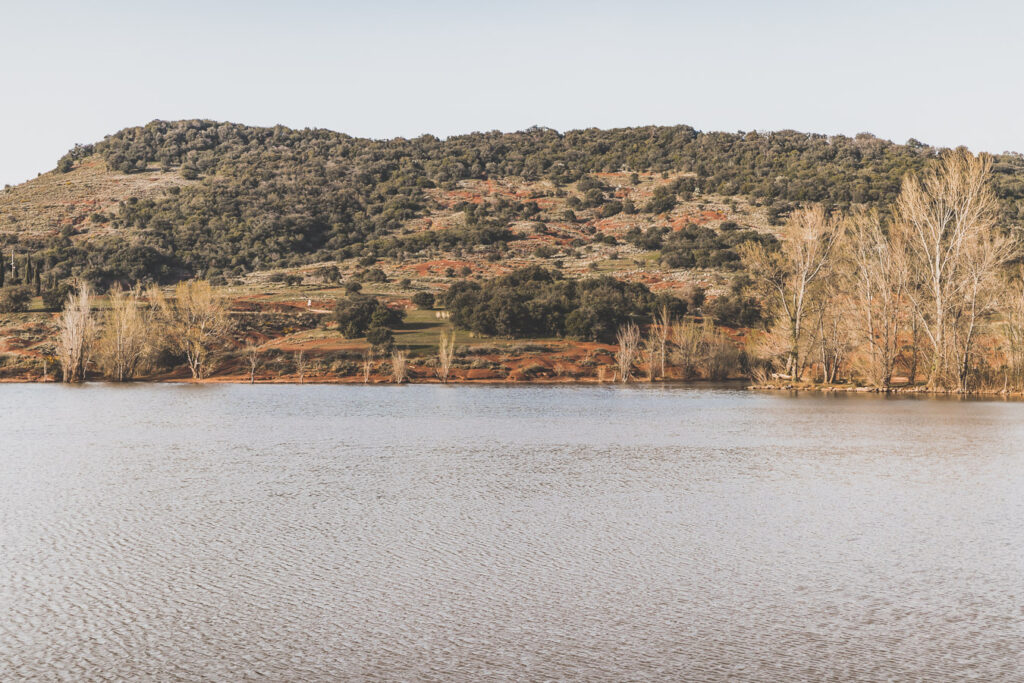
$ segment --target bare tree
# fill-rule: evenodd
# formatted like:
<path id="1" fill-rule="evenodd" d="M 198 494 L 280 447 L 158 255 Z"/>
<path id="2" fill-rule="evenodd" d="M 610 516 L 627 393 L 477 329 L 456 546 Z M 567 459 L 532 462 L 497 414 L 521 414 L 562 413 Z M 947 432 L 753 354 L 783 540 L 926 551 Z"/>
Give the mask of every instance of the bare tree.
<path id="1" fill-rule="evenodd" d="M 364 355 L 362 365 L 363 384 L 368 384 L 371 375 L 374 359 L 374 354 L 371 347 Z"/>
<path id="2" fill-rule="evenodd" d="M 1024 389 L 1024 269 L 1018 269 L 1006 288 L 1001 308 L 1004 320 L 1001 328 L 1004 374 L 1004 384 L 1016 390 Z"/>
<path id="3" fill-rule="evenodd" d="M 442 383 L 446 383 L 454 360 L 454 352 L 455 336 L 454 331 L 446 330 L 442 330 L 440 334 L 438 353 L 438 358 L 437 375 L 441 379 Z"/>
<path id="4" fill-rule="evenodd" d="M 821 381 L 826 384 L 831 384 L 837 381 L 840 372 L 843 368 L 852 347 L 849 320 L 849 310 L 848 297 L 836 288 L 828 287 L 826 295 L 814 302 L 813 318 L 815 325 L 814 339 L 818 350 L 818 361 L 821 367 Z"/>
<path id="5" fill-rule="evenodd" d="M 193 281 L 179 283 L 176 287 L 173 298 L 167 299 L 156 287 L 150 290 L 149 297 L 155 304 L 167 328 L 170 345 L 184 356 L 194 379 L 204 379 L 209 368 L 209 355 L 214 346 L 221 341 L 230 329 L 231 323 L 224 301 L 207 281 Z"/>
<path id="6" fill-rule="evenodd" d="M 711 320 L 706 318 L 701 324 L 691 321 L 679 321 L 673 325 L 671 337 L 673 345 L 672 360 L 679 370 L 683 379 L 692 379 L 702 373 L 707 379 L 718 380 L 726 379 L 739 372 L 740 348 L 720 329 L 715 327 Z"/>
<path id="7" fill-rule="evenodd" d="M 404 383 L 407 379 L 407 353 L 403 350 L 394 350 L 391 355 L 391 372 L 394 383 L 399 384 Z"/>
<path id="8" fill-rule="evenodd" d="M 839 234 L 839 220 L 829 216 L 821 206 L 796 211 L 781 231 L 781 244 L 779 250 L 770 250 L 757 242 L 748 242 L 740 247 L 741 258 L 760 289 L 767 304 L 780 313 L 780 318 L 785 327 L 789 341 L 787 372 L 796 380 L 800 379 L 806 362 L 804 351 L 807 340 L 806 319 L 811 302 L 829 263 L 833 247 Z"/>
<path id="9" fill-rule="evenodd" d="M 672 319 L 667 305 L 662 307 L 656 316 L 653 324 L 651 328 L 651 334 L 656 341 L 657 347 L 657 357 L 658 376 L 664 377 L 665 373 L 666 360 L 668 340 L 672 332 Z"/>
<path id="10" fill-rule="evenodd" d="M 298 375 L 300 384 L 304 384 L 304 378 L 307 366 L 307 360 L 303 350 L 295 351 L 294 357 L 294 361 L 296 372 Z"/>
<path id="11" fill-rule="evenodd" d="M 978 328 L 991 308 L 994 275 L 1010 256 L 1010 244 L 997 231 L 998 204 L 989 182 L 992 160 L 986 155 L 975 156 L 962 149 L 947 153 L 941 160 L 918 175 L 907 175 L 897 202 L 894 238 L 905 245 L 909 280 L 907 294 L 931 351 L 932 360 L 928 380 L 928 387 L 966 390 Z"/>
<path id="12" fill-rule="evenodd" d="M 1002 303 L 1003 286 L 999 277 L 1002 267 L 1010 257 L 1011 247 L 1008 240 L 998 235 L 993 235 L 968 245 L 964 260 L 963 284 L 960 295 L 963 312 L 958 324 L 954 326 L 953 349 L 955 353 L 953 369 L 958 391 L 965 392 L 974 389 L 978 364 L 984 361 L 977 353 L 978 340 L 983 330 L 989 327 Z"/>
<path id="13" fill-rule="evenodd" d="M 660 353 L 661 349 L 660 340 L 657 332 L 652 325 L 647 334 L 643 339 L 641 343 L 642 348 L 641 353 L 643 359 L 646 378 L 647 382 L 653 382 L 658 372 L 660 361 Z"/>
<path id="14" fill-rule="evenodd" d="M 703 327 L 702 341 L 705 372 L 708 379 L 715 380 L 725 380 L 740 370 L 740 350 L 722 330 L 714 326 L 710 320 L 706 319 Z"/>
<path id="15" fill-rule="evenodd" d="M 703 331 L 700 325 L 692 321 L 686 320 L 681 320 L 672 325 L 671 336 L 673 346 L 671 361 L 678 369 L 682 379 L 691 379 L 697 376 L 701 362 Z"/>
<path id="16" fill-rule="evenodd" d="M 844 276 L 841 281 L 849 293 L 849 319 L 851 327 L 864 349 L 857 359 L 861 372 L 876 386 L 889 389 L 901 346 L 901 331 L 906 323 L 906 301 L 907 267 L 904 245 L 890 238 L 877 212 L 862 210 L 854 213 L 848 221 L 846 239 L 842 241 L 844 268 Z"/>
<path id="17" fill-rule="evenodd" d="M 79 285 L 77 290 L 69 295 L 58 321 L 59 332 L 57 346 L 58 355 L 62 368 L 63 381 L 71 383 L 80 382 L 84 380 L 91 353 L 95 331 L 95 324 L 91 309 L 91 292 L 89 286 L 84 282 Z"/>
<path id="18" fill-rule="evenodd" d="M 634 323 L 630 323 L 620 327 L 617 334 L 618 351 L 615 356 L 619 370 L 620 381 L 624 383 L 629 381 L 641 341 L 641 334 L 638 326 Z"/>
<path id="19" fill-rule="evenodd" d="M 97 344 L 97 356 L 99 364 L 108 378 L 120 382 L 133 379 L 146 364 L 152 350 L 150 316 L 140 299 L 140 290 L 124 291 L 116 284 L 108 293 L 108 305 L 102 316 L 102 325 Z"/>
<path id="20" fill-rule="evenodd" d="M 250 340 L 246 344 L 244 354 L 249 367 L 249 372 L 250 384 L 254 384 L 256 371 L 260 367 L 261 361 L 259 347 Z"/>

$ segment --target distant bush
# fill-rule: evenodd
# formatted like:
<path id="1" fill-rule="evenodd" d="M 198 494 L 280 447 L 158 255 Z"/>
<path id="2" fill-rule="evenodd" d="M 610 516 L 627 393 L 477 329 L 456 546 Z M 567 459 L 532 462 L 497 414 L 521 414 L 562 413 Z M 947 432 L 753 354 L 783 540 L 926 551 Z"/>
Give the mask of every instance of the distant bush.
<path id="1" fill-rule="evenodd" d="M 413 295 L 412 300 L 413 304 L 422 309 L 432 309 L 435 303 L 435 295 L 429 292 L 418 292 Z"/>
<path id="2" fill-rule="evenodd" d="M 314 271 L 314 275 L 326 283 L 338 283 L 342 277 L 337 266 L 331 265 L 333 266 L 323 266 L 319 267 Z"/>
<path id="3" fill-rule="evenodd" d="M 349 298 L 338 301 L 335 307 L 334 316 L 340 330 L 347 338 L 356 338 L 364 336 L 371 326 L 391 327 L 400 324 L 404 318 L 404 312 L 389 308 L 375 298 L 366 296 L 350 296 Z"/>
<path id="4" fill-rule="evenodd" d="M 604 218 L 613 216 L 623 211 L 623 203 L 616 200 L 613 200 L 602 205 L 598 213 L 599 217 Z"/>
<path id="5" fill-rule="evenodd" d="M 361 274 L 361 279 L 366 282 L 377 283 L 384 283 L 389 281 L 384 271 L 378 268 L 372 268 Z"/>
<path id="6" fill-rule="evenodd" d="M 44 306 L 50 310 L 61 310 L 65 303 L 69 294 L 75 288 L 67 281 L 63 281 L 51 288 L 42 290 L 41 295 Z"/>
<path id="7" fill-rule="evenodd" d="M 393 333 L 388 327 L 381 325 L 376 325 L 370 327 L 366 335 L 367 342 L 378 352 L 390 352 L 394 344 L 394 337 Z"/>
<path id="8" fill-rule="evenodd" d="M 0 288 L 0 313 L 14 313 L 27 311 L 32 297 L 32 291 L 28 286 L 14 285 L 11 285 Z"/>
<path id="9" fill-rule="evenodd" d="M 646 206 L 645 211 L 649 213 L 656 214 L 665 213 L 672 210 L 676 204 L 676 194 L 669 186 L 658 186 L 654 191 L 651 199 Z"/>
<path id="10" fill-rule="evenodd" d="M 771 248 L 777 247 L 778 242 L 774 236 L 750 230 L 734 230 L 720 233 L 706 227 L 689 224 L 681 230 L 668 234 L 661 246 L 661 263 L 668 268 L 737 268 L 740 260 L 735 248 L 745 242 L 759 242 Z M 638 244 L 644 243 L 638 240 Z"/>

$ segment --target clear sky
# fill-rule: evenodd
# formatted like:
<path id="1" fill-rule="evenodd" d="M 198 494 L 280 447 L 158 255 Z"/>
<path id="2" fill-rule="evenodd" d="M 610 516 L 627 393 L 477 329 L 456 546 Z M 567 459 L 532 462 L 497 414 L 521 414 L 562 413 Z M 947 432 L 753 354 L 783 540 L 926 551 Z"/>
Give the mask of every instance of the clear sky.
<path id="1" fill-rule="evenodd" d="M 377 2 L 176 0 L 172 2 L 10 0 L 0 10 L 0 183 L 16 183 L 53 168 L 58 158 L 76 142 L 93 142 L 118 129 L 156 119 L 207 118 L 253 124 L 327 128 L 367 137 L 413 136 L 428 132 L 442 137 L 477 130 L 518 130 L 537 124 L 558 129 L 687 123 L 703 130 L 793 129 L 846 135 L 867 131 L 902 143 L 911 137 L 944 147 L 965 144 L 977 151 L 1024 150 L 1024 102 L 1020 72 L 1024 62 L 1024 3 L 919 1 L 773 2 L 766 0 L 526 2 L 460 1 Z"/>

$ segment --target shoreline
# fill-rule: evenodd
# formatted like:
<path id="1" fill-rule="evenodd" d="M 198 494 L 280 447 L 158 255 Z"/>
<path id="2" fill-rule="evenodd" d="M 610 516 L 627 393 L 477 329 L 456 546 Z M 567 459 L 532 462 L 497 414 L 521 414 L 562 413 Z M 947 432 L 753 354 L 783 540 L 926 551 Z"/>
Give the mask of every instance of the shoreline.
<path id="1" fill-rule="evenodd" d="M 198 379 L 187 377 L 157 377 L 118 382 L 94 377 L 79 384 L 106 385 L 129 385 L 152 384 L 181 385 L 331 385 L 358 386 L 451 385 L 508 387 L 523 386 L 630 386 L 728 387 L 738 391 L 775 393 L 856 394 L 909 398 L 913 397 L 970 399 L 974 398 L 997 399 L 1024 399 L 1024 391 L 985 390 L 969 392 L 933 390 L 921 386 L 888 388 L 823 385 L 793 385 L 750 384 L 748 378 L 732 378 L 724 380 L 695 379 L 685 380 L 673 378 L 652 380 L 639 379 L 628 382 L 601 380 L 595 377 L 554 377 L 525 379 L 515 378 L 450 378 L 446 383 L 435 377 L 419 377 L 397 384 L 389 379 L 376 377 L 367 382 L 357 376 L 313 377 L 301 380 L 293 376 L 258 378 L 252 383 L 247 376 L 224 375 Z M 35 378 L 15 377 L 0 378 L 0 384 L 64 384 L 58 377 Z"/>
<path id="2" fill-rule="evenodd" d="M 978 390 L 969 392 L 929 389 L 923 386 L 901 386 L 888 388 L 829 385 L 798 385 L 790 384 L 782 385 L 760 384 L 752 384 L 745 387 L 751 391 L 805 393 L 838 394 L 872 394 L 896 396 L 913 396 L 967 398 L 978 397 L 992 398 L 996 397 L 1013 398 L 1024 398 L 1024 391 L 992 390 Z"/>
<path id="3" fill-rule="evenodd" d="M 544 385 L 735 385 L 738 390 L 750 388 L 742 378 L 719 380 L 696 379 L 692 380 L 673 379 L 648 381 L 636 380 L 625 383 L 616 381 L 602 381 L 597 378 L 550 378 L 514 379 L 482 378 L 478 379 L 454 378 L 444 382 L 436 378 L 416 378 L 397 384 L 391 380 L 375 379 L 365 383 L 361 377 L 318 377 L 301 380 L 290 377 L 256 379 L 253 383 L 246 377 L 230 375 L 197 379 L 181 377 L 147 378 L 119 382 L 98 378 L 91 378 L 78 384 L 127 385 L 138 384 L 227 384 L 264 385 L 281 384 L 394 386 L 415 385 L 484 385 L 507 386 Z M 65 384 L 58 378 L 9 378 L 0 378 L 0 384 Z"/>

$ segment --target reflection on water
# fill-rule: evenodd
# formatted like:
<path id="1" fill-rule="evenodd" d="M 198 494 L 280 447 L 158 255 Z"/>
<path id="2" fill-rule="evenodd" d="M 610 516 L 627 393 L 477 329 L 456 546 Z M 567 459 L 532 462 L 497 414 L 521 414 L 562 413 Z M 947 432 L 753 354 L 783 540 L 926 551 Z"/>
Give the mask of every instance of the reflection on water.
<path id="1" fill-rule="evenodd" d="M 10 386 L 0 390 L 0 680 L 167 679 L 201 680 L 448 679 L 734 680 L 1019 678 L 1024 659 L 1024 404 L 765 395 L 739 391 L 679 388 L 210 386 Z"/>

